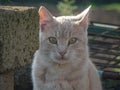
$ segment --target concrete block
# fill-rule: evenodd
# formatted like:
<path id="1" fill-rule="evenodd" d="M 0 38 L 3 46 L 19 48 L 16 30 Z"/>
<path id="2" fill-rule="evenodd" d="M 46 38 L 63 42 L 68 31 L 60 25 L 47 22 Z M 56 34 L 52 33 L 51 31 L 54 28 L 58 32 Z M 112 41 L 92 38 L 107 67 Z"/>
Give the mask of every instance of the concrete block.
<path id="1" fill-rule="evenodd" d="M 0 73 L 2 73 L 10 70 L 16 68 L 23 66 L 24 66 L 31 63 L 33 55 L 35 51 L 38 47 L 38 35 L 39 27 L 38 29 L 39 23 L 39 21 L 37 9 L 33 7 L 27 7 L 9 6 L 0 6 Z"/>

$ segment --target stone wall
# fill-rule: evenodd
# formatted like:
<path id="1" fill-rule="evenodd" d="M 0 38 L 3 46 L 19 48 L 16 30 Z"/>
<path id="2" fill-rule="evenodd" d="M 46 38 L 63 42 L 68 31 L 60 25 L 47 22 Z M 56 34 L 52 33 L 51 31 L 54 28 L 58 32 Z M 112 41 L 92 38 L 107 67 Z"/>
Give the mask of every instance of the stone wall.
<path id="1" fill-rule="evenodd" d="M 31 59 L 33 56 L 33 54 L 38 47 L 38 16 L 37 9 L 36 9 L 32 7 L 9 7 L 11 6 L 6 7 L 2 6 L 1 8 L 0 6 L 0 73 L 5 71 L 8 70 L 13 69 L 17 67 L 23 66 L 31 63 Z"/>
<path id="2" fill-rule="evenodd" d="M 38 20 L 39 22 L 38 16 L 37 9 L 33 7 L 19 7 L 13 6 L 15 7 L 7 6 L 0 6 L 0 90 L 13 90 L 14 88 L 14 71 L 12 71 L 16 68 L 18 68 L 26 65 L 31 64 L 32 60 L 32 58 L 36 49 L 38 49 L 38 33 L 39 29 L 38 28 L 39 25 Z"/>

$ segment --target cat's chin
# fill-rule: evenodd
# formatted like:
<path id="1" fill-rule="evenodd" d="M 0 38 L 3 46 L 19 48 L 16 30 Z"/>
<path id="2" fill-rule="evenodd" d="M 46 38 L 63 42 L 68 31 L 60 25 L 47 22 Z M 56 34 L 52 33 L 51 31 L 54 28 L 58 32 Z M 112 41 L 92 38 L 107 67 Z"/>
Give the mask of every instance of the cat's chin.
<path id="1" fill-rule="evenodd" d="M 70 63 L 70 60 L 66 59 L 52 59 L 53 62 L 59 64 L 65 64 Z"/>

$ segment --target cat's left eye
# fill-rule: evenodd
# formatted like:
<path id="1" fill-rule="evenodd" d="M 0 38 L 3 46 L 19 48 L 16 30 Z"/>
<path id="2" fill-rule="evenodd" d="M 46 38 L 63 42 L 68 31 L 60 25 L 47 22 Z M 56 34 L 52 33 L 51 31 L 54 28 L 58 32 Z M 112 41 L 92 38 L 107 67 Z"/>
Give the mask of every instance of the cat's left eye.
<path id="1" fill-rule="evenodd" d="M 68 45 L 76 43 L 77 39 L 77 38 L 74 37 L 70 39 L 69 38 Z"/>
<path id="2" fill-rule="evenodd" d="M 49 42 L 53 44 L 57 44 L 57 39 L 54 37 L 49 37 L 48 40 L 49 38 Z"/>

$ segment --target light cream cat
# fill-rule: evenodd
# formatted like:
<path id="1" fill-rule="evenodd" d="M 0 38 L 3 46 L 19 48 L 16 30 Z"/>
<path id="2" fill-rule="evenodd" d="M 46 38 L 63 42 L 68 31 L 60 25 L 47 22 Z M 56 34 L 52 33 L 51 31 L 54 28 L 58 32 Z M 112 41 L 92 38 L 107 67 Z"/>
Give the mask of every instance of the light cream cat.
<path id="1" fill-rule="evenodd" d="M 90 60 L 88 50 L 88 40 L 87 36 L 88 20 L 89 13 L 90 7 L 89 7 L 80 14 L 76 16 L 67 16 L 53 17 L 52 15 L 45 7 L 41 6 L 39 10 L 40 21 L 40 25 L 39 42 L 40 46 L 38 50 L 36 52 L 34 56 L 34 58 L 32 66 L 32 74 L 33 86 L 33 90 L 102 90 L 101 85 L 97 71 L 95 67 Z"/>

